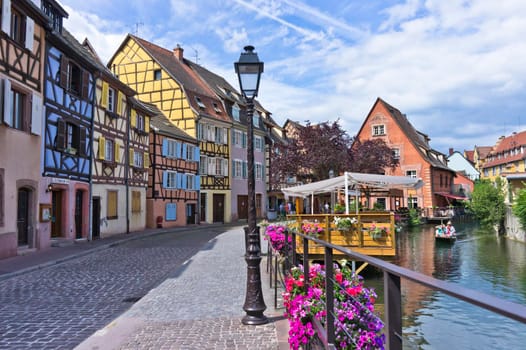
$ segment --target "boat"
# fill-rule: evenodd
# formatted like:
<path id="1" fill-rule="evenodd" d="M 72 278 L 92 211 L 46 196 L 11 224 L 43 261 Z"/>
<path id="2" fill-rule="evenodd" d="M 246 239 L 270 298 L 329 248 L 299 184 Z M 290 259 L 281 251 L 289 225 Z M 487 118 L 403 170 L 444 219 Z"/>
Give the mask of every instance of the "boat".
<path id="1" fill-rule="evenodd" d="M 448 236 L 442 235 L 435 235 L 435 242 L 440 243 L 444 243 L 451 244 L 455 242 L 457 238 L 457 236 L 455 235 Z"/>

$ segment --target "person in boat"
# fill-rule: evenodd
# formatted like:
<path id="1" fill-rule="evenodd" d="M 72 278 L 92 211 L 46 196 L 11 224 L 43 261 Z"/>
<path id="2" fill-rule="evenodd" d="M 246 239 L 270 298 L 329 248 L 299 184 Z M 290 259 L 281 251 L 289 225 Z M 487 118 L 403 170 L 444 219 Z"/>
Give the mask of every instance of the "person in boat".
<path id="1" fill-rule="evenodd" d="M 446 226 L 442 223 L 441 225 L 437 225 L 436 227 L 436 231 L 435 233 L 437 237 L 441 237 L 445 235 Z"/>
<path id="2" fill-rule="evenodd" d="M 454 236 L 456 235 L 456 231 L 451 221 L 448 221 L 446 226 L 445 229 L 445 235 L 448 237 Z"/>

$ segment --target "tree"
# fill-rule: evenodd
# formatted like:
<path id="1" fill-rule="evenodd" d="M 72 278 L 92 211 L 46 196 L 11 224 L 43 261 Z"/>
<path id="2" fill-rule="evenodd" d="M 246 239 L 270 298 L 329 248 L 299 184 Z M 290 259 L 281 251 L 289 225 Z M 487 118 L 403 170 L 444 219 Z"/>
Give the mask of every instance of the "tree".
<path id="1" fill-rule="evenodd" d="M 526 230 L 526 188 L 521 188 L 523 189 L 520 189 L 517 195 L 514 203 L 512 207 L 513 214 L 517 217 L 523 229 Z M 526 184 L 523 183 L 524 187 Z"/>
<path id="2" fill-rule="evenodd" d="M 496 182 L 494 183 L 484 179 L 475 183 L 471 201 L 467 203 L 467 206 L 480 221 L 484 225 L 501 225 L 503 222 L 505 214 L 505 205 L 501 179 L 497 178 Z"/>
<path id="3" fill-rule="evenodd" d="M 374 174 L 384 174 L 386 168 L 395 169 L 399 164 L 399 160 L 395 156 L 391 148 L 381 139 L 373 139 L 362 141 L 355 139 L 349 152 L 350 160 L 350 165 L 349 170 L 353 172 L 369 173 Z"/>

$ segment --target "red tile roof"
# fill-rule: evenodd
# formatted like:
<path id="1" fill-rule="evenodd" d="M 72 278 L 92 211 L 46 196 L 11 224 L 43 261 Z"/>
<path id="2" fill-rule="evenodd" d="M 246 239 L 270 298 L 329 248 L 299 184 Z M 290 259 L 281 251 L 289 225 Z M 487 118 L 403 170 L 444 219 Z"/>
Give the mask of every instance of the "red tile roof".
<path id="1" fill-rule="evenodd" d="M 486 162 L 483 167 L 486 168 L 498 165 L 505 164 L 521 160 L 526 158 L 526 154 L 522 151 L 526 149 L 526 131 L 517 133 L 513 133 L 511 136 L 500 138 L 493 150 L 488 154 L 486 158 Z"/>

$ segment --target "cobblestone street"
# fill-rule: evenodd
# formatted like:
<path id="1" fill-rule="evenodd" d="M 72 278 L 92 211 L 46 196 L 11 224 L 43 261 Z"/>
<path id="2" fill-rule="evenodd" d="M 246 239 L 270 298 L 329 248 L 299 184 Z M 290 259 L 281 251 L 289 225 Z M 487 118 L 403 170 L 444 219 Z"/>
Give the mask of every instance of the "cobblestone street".
<path id="1" fill-rule="evenodd" d="M 121 244 L 55 265 L 16 276 L 0 281 L 0 349 L 71 349 L 125 311 L 150 290 L 163 281 L 165 277 L 191 257 L 208 241 L 224 231 L 219 227 L 155 235 Z"/>

